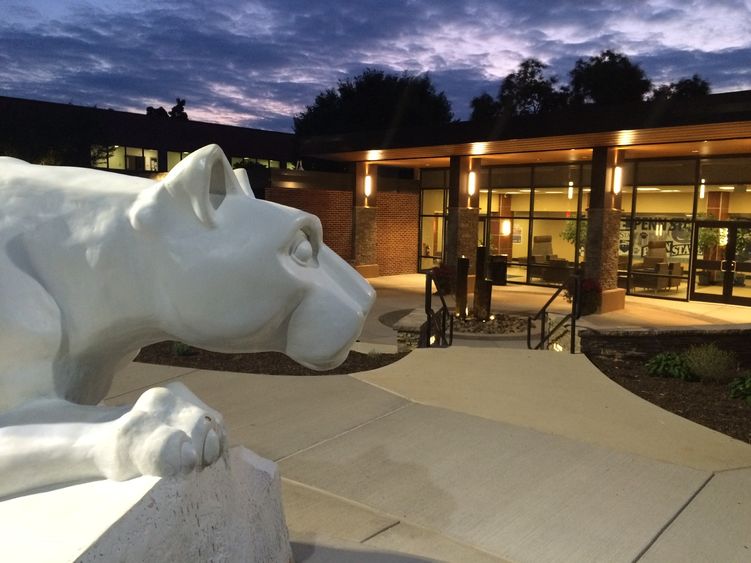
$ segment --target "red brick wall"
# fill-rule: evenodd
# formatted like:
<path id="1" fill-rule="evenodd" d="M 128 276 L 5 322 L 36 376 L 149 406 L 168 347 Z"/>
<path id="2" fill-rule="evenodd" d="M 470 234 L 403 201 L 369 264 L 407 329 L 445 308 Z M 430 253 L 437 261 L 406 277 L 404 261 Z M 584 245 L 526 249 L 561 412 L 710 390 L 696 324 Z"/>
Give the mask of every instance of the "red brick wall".
<path id="1" fill-rule="evenodd" d="M 392 275 L 406 273 L 415 273 L 417 269 L 418 219 L 419 197 L 417 193 L 402 193 L 382 191 L 378 193 L 377 216 L 376 220 L 378 235 L 378 262 L 380 275 Z"/>
<path id="2" fill-rule="evenodd" d="M 352 220 L 353 206 L 352 193 L 345 191 L 310 189 L 290 189 L 271 187 L 266 189 L 266 199 L 271 201 L 302 210 L 317 216 L 322 222 L 324 243 L 345 260 L 352 260 Z"/>

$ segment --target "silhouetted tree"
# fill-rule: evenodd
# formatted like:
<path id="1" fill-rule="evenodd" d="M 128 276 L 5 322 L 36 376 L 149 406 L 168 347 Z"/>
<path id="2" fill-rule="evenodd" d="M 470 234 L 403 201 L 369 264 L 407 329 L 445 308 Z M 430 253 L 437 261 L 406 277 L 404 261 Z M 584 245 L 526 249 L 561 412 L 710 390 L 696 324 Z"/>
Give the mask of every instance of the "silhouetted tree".
<path id="1" fill-rule="evenodd" d="M 168 112 L 161 106 L 157 108 L 151 106 L 147 107 L 146 115 L 150 117 L 162 119 L 171 118 L 179 120 L 188 120 L 188 116 L 185 110 L 186 99 L 176 98 L 176 105 Z"/>
<path id="2" fill-rule="evenodd" d="M 558 80 L 555 76 L 545 77 L 543 71 L 548 66 L 536 59 L 531 58 L 523 60 L 516 71 L 507 75 L 503 80 L 496 101 L 487 92 L 471 100 L 472 113 L 470 119 L 474 121 L 482 121 L 493 118 L 501 113 L 512 115 L 528 115 L 542 113 L 559 109 L 567 104 L 568 92 L 566 87 L 560 89 L 556 87 Z"/>
<path id="3" fill-rule="evenodd" d="M 565 90 L 557 90 L 556 85 L 558 80 L 556 76 L 544 77 L 543 72 L 547 65 L 536 59 L 530 58 L 521 62 L 517 71 L 506 76 L 501 85 L 498 97 L 501 111 L 505 111 L 513 115 L 523 115 L 536 114 L 558 109 L 565 105 L 567 94 Z"/>
<path id="4" fill-rule="evenodd" d="M 596 56 L 578 60 L 570 74 L 571 99 L 572 103 L 614 104 L 641 101 L 651 88 L 651 82 L 637 63 L 632 63 L 626 55 L 609 50 L 605 50 Z"/>
<path id="5" fill-rule="evenodd" d="M 163 107 L 159 106 L 161 107 L 156 108 L 149 106 L 146 111 L 146 116 L 154 118 L 161 118 L 165 119 L 169 118 L 169 114 Z"/>
<path id="6" fill-rule="evenodd" d="M 176 98 L 176 105 L 172 107 L 169 113 L 169 116 L 174 119 L 183 120 L 188 120 L 188 115 L 185 111 L 185 107 L 186 101 L 185 99 Z"/>
<path id="7" fill-rule="evenodd" d="M 471 121 L 480 122 L 491 120 L 496 117 L 500 111 L 500 106 L 496 100 L 486 92 L 472 99 L 470 104 L 472 109 L 470 119 Z"/>
<path id="8" fill-rule="evenodd" d="M 691 78 L 685 78 L 678 81 L 657 87 L 653 90 L 652 99 L 657 100 L 685 99 L 708 95 L 711 93 L 711 87 L 708 81 L 701 78 L 698 74 L 694 74 Z"/>
<path id="9" fill-rule="evenodd" d="M 363 73 L 351 79 L 340 81 L 337 87 L 323 91 L 316 96 L 314 103 L 303 112 L 294 117 L 294 132 L 299 135 L 320 135 L 395 128 L 432 126 L 446 124 L 453 119 L 450 103 L 443 92 L 437 93 L 429 75 L 390 74 L 374 69 L 366 69 Z"/>

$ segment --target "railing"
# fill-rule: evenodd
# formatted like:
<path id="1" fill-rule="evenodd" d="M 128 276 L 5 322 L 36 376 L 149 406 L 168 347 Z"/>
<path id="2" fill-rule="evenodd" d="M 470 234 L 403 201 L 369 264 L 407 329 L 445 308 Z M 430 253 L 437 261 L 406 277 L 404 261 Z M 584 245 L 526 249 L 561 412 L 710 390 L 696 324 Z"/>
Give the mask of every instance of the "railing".
<path id="1" fill-rule="evenodd" d="M 439 284 L 435 283 L 432 272 L 426 273 L 425 299 L 425 311 L 427 316 L 427 320 L 421 331 L 419 347 L 446 347 L 451 346 L 453 339 L 453 316 L 450 312 Z M 442 306 L 438 311 L 433 311 L 432 305 L 433 287 L 435 287 L 437 295 L 439 296 Z"/>
<path id="2" fill-rule="evenodd" d="M 580 302 L 579 298 L 581 287 L 581 280 L 578 275 L 574 275 L 558 287 L 542 308 L 533 316 L 528 316 L 527 333 L 527 348 L 536 350 L 545 349 L 551 339 L 556 333 L 567 321 L 571 320 L 570 333 L 571 342 L 570 345 L 570 351 L 572 354 L 576 352 L 576 322 L 580 315 Z M 565 315 L 551 330 L 547 331 L 548 319 L 548 309 L 555 300 L 566 288 L 573 288 L 573 294 L 571 297 L 571 313 Z M 531 345 L 533 324 L 536 321 L 540 321 L 540 341 L 534 346 Z"/>

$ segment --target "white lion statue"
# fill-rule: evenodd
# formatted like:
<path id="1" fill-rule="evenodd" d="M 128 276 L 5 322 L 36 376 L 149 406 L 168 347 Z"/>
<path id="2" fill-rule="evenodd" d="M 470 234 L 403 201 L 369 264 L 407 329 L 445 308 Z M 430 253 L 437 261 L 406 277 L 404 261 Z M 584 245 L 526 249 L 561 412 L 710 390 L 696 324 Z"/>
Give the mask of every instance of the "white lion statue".
<path id="1" fill-rule="evenodd" d="M 376 296 L 370 285 L 322 242 L 320 220 L 299 210 L 255 199 L 244 170 L 233 171 L 218 145 L 211 145 L 192 153 L 159 182 L 96 170 L 32 165 L 13 158 L 0 157 L 0 461 L 0 498 L 51 485 L 97 478 L 122 480 L 141 475 L 171 476 L 217 461 L 226 445 L 220 416 L 179 383 L 146 391 L 132 408 L 97 406 L 108 391 L 115 373 L 130 362 L 143 346 L 169 338 L 218 352 L 281 351 L 309 368 L 329 369 L 343 362 Z"/>

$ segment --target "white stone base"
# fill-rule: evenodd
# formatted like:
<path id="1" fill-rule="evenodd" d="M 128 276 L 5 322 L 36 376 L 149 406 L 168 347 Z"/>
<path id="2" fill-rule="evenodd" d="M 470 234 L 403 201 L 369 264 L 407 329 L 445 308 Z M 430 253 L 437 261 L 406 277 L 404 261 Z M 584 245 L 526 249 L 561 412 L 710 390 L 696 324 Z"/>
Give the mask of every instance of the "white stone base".
<path id="1" fill-rule="evenodd" d="M 280 480 L 276 464 L 238 446 L 211 467 L 181 479 L 142 477 L 125 482 L 97 481 L 11 499 L 0 503 L 0 524 L 3 540 L 0 544 L 0 561 L 89 562 L 98 561 L 138 562 L 175 561 L 267 562 L 289 563 L 292 557 L 282 506 Z"/>

